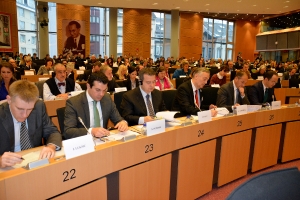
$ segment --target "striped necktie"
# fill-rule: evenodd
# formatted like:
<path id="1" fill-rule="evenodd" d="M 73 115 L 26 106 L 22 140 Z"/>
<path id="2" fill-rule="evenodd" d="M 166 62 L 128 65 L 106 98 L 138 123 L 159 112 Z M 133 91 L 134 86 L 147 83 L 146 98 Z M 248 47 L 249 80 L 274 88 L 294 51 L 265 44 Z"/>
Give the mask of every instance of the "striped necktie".
<path id="1" fill-rule="evenodd" d="M 146 100 L 149 113 L 149 114 L 151 117 L 155 117 L 155 112 L 154 112 L 152 104 L 150 100 L 150 96 L 148 93 L 146 96 Z"/>
<path id="2" fill-rule="evenodd" d="M 20 134 L 20 140 L 21 150 L 25 150 L 31 148 L 32 148 L 29 137 L 28 132 L 28 130 L 26 126 L 26 121 L 25 121 L 21 123 Z"/>

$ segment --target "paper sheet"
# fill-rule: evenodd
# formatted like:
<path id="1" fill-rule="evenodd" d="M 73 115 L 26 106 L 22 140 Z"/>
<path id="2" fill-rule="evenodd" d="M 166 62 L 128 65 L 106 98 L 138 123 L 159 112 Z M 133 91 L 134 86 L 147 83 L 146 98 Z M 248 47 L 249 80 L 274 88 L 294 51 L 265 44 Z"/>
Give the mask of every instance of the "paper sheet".
<path id="1" fill-rule="evenodd" d="M 124 132 L 119 132 L 115 134 L 111 133 L 111 135 L 106 137 L 109 141 L 121 140 L 123 137 L 133 135 L 137 135 L 135 136 L 139 135 L 138 133 L 128 130 Z"/>

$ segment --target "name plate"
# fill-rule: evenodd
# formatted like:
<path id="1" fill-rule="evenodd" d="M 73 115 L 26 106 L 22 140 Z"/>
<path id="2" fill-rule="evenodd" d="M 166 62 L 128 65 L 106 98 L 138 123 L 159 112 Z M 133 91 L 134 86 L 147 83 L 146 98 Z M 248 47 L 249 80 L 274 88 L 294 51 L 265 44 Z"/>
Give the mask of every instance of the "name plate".
<path id="1" fill-rule="evenodd" d="M 115 88 L 115 92 L 118 93 L 118 92 L 127 91 L 127 88 L 125 87 L 118 87 L 120 88 Z"/>
<path id="2" fill-rule="evenodd" d="M 236 109 L 237 115 L 241 115 L 249 113 L 248 112 L 247 105 L 239 105 L 241 106 L 237 106 Z"/>
<path id="3" fill-rule="evenodd" d="M 62 141 L 65 153 L 66 160 L 67 159 L 73 158 L 75 157 L 95 151 L 94 150 L 94 146 L 95 146 L 92 135 L 91 134 L 87 134 L 87 135 L 82 136 L 71 139 L 65 140 Z"/>
<path id="4" fill-rule="evenodd" d="M 147 134 L 145 135 L 150 136 L 155 135 L 160 133 L 165 132 L 165 119 L 159 119 L 161 120 L 156 120 L 149 122 L 146 123 Z"/>
<path id="5" fill-rule="evenodd" d="M 209 110 L 200 112 L 196 113 L 198 114 L 198 122 L 201 123 L 207 122 L 212 120 L 211 113 L 211 111 Z"/>
<path id="6" fill-rule="evenodd" d="M 272 110 L 279 109 L 281 108 L 281 101 L 273 101 L 272 100 L 271 105 Z"/>

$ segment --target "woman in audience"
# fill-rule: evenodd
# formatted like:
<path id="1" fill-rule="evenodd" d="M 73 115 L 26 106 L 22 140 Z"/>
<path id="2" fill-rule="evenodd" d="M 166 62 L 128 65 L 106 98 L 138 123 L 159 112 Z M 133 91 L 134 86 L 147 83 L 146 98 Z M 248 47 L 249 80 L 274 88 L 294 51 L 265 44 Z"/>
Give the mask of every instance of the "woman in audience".
<path id="1" fill-rule="evenodd" d="M 166 75 L 166 68 L 164 66 L 160 66 L 162 67 L 159 67 L 156 73 L 156 86 L 158 86 L 162 92 L 162 90 L 170 89 L 173 89 L 174 87 L 170 80 L 169 79 Z"/>
<path id="2" fill-rule="evenodd" d="M 189 77 L 189 76 L 191 72 L 191 70 L 189 68 L 189 63 L 187 61 L 183 61 L 180 66 L 182 68 L 180 69 L 175 70 L 175 71 L 172 78 L 180 78 L 180 76 L 184 76 Z"/>
<path id="3" fill-rule="evenodd" d="M 114 76 L 116 80 L 123 80 L 127 79 L 128 74 L 127 73 L 127 67 L 124 65 L 120 65 L 117 72 Z"/>
<path id="4" fill-rule="evenodd" d="M 119 66 L 123 64 L 123 62 L 120 56 L 119 58 L 118 56 L 117 61 L 117 65 Z"/>
<path id="5" fill-rule="evenodd" d="M 111 57 L 106 60 L 108 66 L 109 65 L 112 69 L 113 65 L 113 59 Z"/>
<path id="6" fill-rule="evenodd" d="M 125 82 L 124 80 L 124 84 L 126 85 L 127 91 L 131 90 L 139 86 L 139 80 L 137 78 L 137 72 L 135 67 L 131 66 L 129 67 L 128 68 L 128 78 Z"/>
<path id="7" fill-rule="evenodd" d="M 50 75 L 50 71 L 54 71 L 53 66 L 53 60 L 51 58 L 47 58 L 49 59 L 46 59 L 45 65 L 41 66 L 38 71 L 37 75 Z"/>
<path id="8" fill-rule="evenodd" d="M 25 55 L 23 56 L 23 54 L 20 54 L 20 62 L 19 62 L 19 65 L 20 67 L 25 67 L 26 64 L 25 64 L 25 59 L 27 55 Z M 22 57 L 21 57 L 22 56 Z"/>
<path id="9" fill-rule="evenodd" d="M 1 74 L 0 81 L 1 85 L 0 86 L 0 101 L 5 100 L 7 95 L 8 95 L 9 86 L 16 80 L 13 75 L 14 70 L 13 66 L 9 63 L 7 62 L 3 62 L 5 63 L 0 64 L 0 70 Z"/>

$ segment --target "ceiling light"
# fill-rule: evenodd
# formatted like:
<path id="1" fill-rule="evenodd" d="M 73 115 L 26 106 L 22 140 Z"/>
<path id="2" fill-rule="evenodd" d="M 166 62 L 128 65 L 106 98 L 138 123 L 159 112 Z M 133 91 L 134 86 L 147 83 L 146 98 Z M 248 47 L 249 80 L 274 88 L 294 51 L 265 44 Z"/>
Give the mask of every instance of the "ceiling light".
<path id="1" fill-rule="evenodd" d="M 99 3 L 97 4 L 101 4 L 103 3 Z"/>
<path id="2" fill-rule="evenodd" d="M 239 10 L 236 11 L 239 12 Z"/>
<path id="3" fill-rule="evenodd" d="M 268 9 L 270 8 L 265 8 Z"/>
<path id="4" fill-rule="evenodd" d="M 243 1 L 241 0 L 236 1 L 239 3 Z"/>
<path id="5" fill-rule="evenodd" d="M 157 5 L 159 3 L 154 3 L 151 5 Z"/>
<path id="6" fill-rule="evenodd" d="M 205 9 L 208 10 L 210 9 Z"/>
<path id="7" fill-rule="evenodd" d="M 179 9 L 181 7 L 176 7 L 174 8 Z"/>
<path id="8" fill-rule="evenodd" d="M 252 5 L 255 6 L 257 5 Z"/>
<path id="9" fill-rule="evenodd" d="M 289 6 L 284 6 L 284 8 L 287 8 Z"/>
<path id="10" fill-rule="evenodd" d="M 211 4 L 207 4 L 204 6 L 209 6 Z"/>

